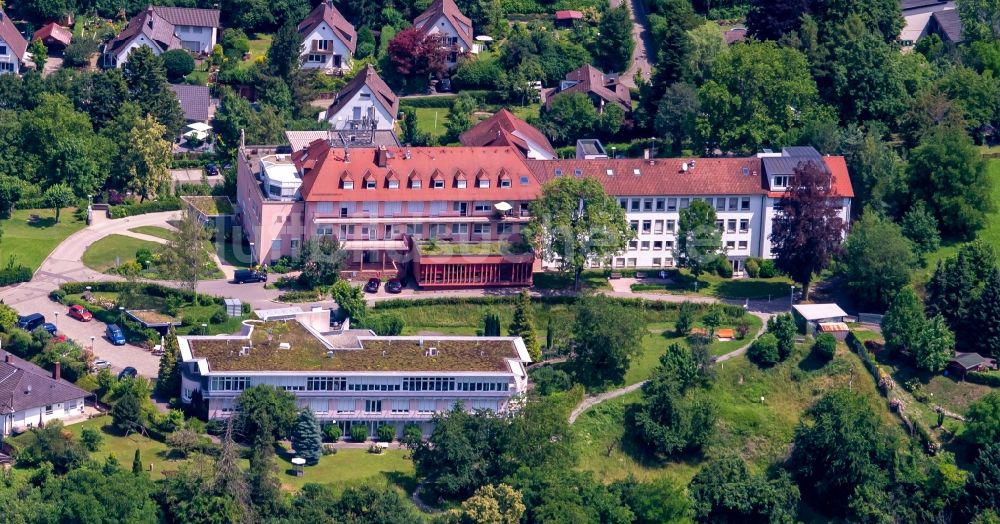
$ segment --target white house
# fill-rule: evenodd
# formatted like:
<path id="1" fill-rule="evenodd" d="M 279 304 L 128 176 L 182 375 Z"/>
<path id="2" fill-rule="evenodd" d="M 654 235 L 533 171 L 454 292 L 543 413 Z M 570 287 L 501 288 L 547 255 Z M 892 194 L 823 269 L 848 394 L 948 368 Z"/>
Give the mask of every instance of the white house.
<path id="1" fill-rule="evenodd" d="M 311 408 L 321 422 L 339 425 L 346 435 L 352 426 L 363 425 L 372 436 L 382 424 L 393 426 L 399 434 L 405 424 L 417 424 L 425 434 L 431 432 L 433 414 L 451 409 L 456 402 L 468 409 L 487 409 L 500 412 L 516 409 L 529 384 L 525 365 L 531 361 L 521 337 L 436 337 L 408 336 L 380 337 L 367 330 L 336 330 L 330 327 L 330 310 L 315 309 L 305 312 L 283 311 L 267 320 L 247 321 L 240 336 L 178 336 L 182 365 L 182 402 L 191 404 L 199 391 L 209 418 L 227 418 L 234 413 L 237 398 L 245 388 L 265 384 L 294 393 L 300 406 Z"/>
<path id="2" fill-rule="evenodd" d="M 447 60 L 450 67 L 454 67 L 457 63 L 460 56 L 467 53 L 478 53 L 479 49 L 475 43 L 472 23 L 470 19 L 463 14 L 453 0 L 435 0 L 428 8 L 414 19 L 413 25 L 427 36 L 436 35 L 442 39 L 442 44 L 448 49 L 449 53 Z"/>
<path id="3" fill-rule="evenodd" d="M 319 4 L 298 26 L 298 32 L 303 37 L 302 60 L 302 67 L 320 69 L 333 73 L 342 73 L 351 70 L 352 56 L 356 48 L 357 38 L 355 29 L 334 6 L 332 0 L 328 0 Z"/>
<path id="4" fill-rule="evenodd" d="M 367 65 L 364 70 L 360 72 L 339 91 L 326 111 L 320 113 L 319 117 L 320 121 L 327 120 L 335 130 L 355 129 L 392 130 L 399 110 L 398 98 L 379 76 L 371 65 Z"/>
<path id="5" fill-rule="evenodd" d="M 23 69 L 22 65 L 26 59 L 28 42 L 18 30 L 7 16 L 3 10 L 0 10 L 0 74 L 9 73 L 19 74 Z"/>
<path id="6" fill-rule="evenodd" d="M 0 351 L 0 436 L 5 436 L 44 424 L 55 419 L 65 420 L 83 417 L 85 400 L 92 394 L 62 379 L 60 366 L 57 362 L 54 371 L 50 373 L 42 368 L 4 351 Z"/>
<path id="7" fill-rule="evenodd" d="M 104 67 L 123 67 L 130 52 L 140 46 L 148 47 L 157 55 L 172 49 L 184 49 L 199 54 L 210 54 L 218 38 L 220 11 L 215 9 L 204 9 L 150 6 L 130 20 L 126 28 L 105 46 L 103 61 Z"/>
<path id="8" fill-rule="evenodd" d="M 561 176 L 593 177 L 600 181 L 608 194 L 617 197 L 636 236 L 624 252 L 611 257 L 610 266 L 614 268 L 666 268 L 675 266 L 680 211 L 696 200 L 703 200 L 715 208 L 723 248 L 735 273 L 741 273 L 748 257 L 772 258 L 770 237 L 776 206 L 789 184 L 791 172 L 803 162 L 812 161 L 825 168 L 832 174 L 835 197 L 842 202 L 841 215 L 845 222 L 849 216 L 853 190 L 843 157 L 823 157 L 811 147 L 787 148 L 781 152 L 740 158 L 652 159 L 577 159 L 527 162 L 542 183 Z M 605 267 L 608 261 L 593 260 L 591 267 Z"/>

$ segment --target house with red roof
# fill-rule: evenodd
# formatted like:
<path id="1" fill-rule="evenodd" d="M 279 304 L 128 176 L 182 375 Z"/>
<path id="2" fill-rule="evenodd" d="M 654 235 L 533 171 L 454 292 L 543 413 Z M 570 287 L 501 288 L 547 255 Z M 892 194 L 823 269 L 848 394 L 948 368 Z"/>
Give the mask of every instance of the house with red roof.
<path id="1" fill-rule="evenodd" d="M 554 17 L 556 27 L 571 27 L 575 22 L 584 20 L 584 16 L 582 12 L 575 10 L 556 10 Z"/>
<path id="2" fill-rule="evenodd" d="M 55 22 L 50 22 L 35 32 L 31 40 L 41 40 L 48 50 L 49 54 L 58 54 L 64 51 L 67 46 L 72 42 L 72 32 L 67 28 L 62 26 Z"/>
<path id="3" fill-rule="evenodd" d="M 4 11 L 0 8 L 0 74 L 9 73 L 20 74 L 27 59 L 27 52 L 28 42 L 24 37 L 17 29 Z"/>
<path id="4" fill-rule="evenodd" d="M 586 94 L 592 101 L 598 112 L 602 113 L 605 106 L 609 104 L 618 104 L 629 114 L 632 110 L 631 94 L 628 87 L 620 82 L 617 74 L 606 74 L 588 63 L 578 69 L 568 73 L 560 83 L 556 92 L 548 96 L 544 104 L 546 108 L 550 107 L 553 100 L 562 95 L 573 93 L 579 93 Z"/>
<path id="5" fill-rule="evenodd" d="M 216 9 L 206 9 L 154 6 L 150 5 L 131 19 L 125 29 L 105 46 L 102 60 L 104 67 L 121 67 L 126 63 L 128 55 L 133 49 L 142 46 L 149 47 L 156 56 L 173 49 L 185 49 L 193 53 L 205 55 L 210 54 L 217 41 L 220 24 L 220 11 Z"/>
<path id="6" fill-rule="evenodd" d="M 479 49 L 475 42 L 472 21 L 463 14 L 453 0 L 434 0 L 429 7 L 414 19 L 413 26 L 428 36 L 436 36 L 442 39 L 442 43 L 449 51 L 447 59 L 449 67 L 455 67 L 460 56 L 470 53 L 478 53 Z"/>
<path id="7" fill-rule="evenodd" d="M 540 131 L 506 109 L 503 109 L 477 124 L 459 136 L 460 143 L 465 146 L 508 146 L 517 148 L 526 158 L 545 160 L 549 160 L 557 158 L 556 152 L 545 135 Z"/>
<path id="8" fill-rule="evenodd" d="M 303 68 L 321 69 L 331 74 L 343 74 L 351 69 L 352 59 L 357 43 L 357 35 L 354 27 L 335 7 L 332 0 L 327 0 L 322 2 L 308 14 L 296 28 L 303 41 L 301 55 Z"/>

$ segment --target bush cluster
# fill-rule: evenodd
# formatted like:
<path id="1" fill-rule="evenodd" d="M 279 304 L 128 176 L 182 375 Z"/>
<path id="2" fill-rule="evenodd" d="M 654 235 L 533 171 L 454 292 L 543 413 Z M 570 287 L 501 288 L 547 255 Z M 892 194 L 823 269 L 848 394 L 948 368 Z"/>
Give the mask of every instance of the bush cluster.
<path id="1" fill-rule="evenodd" d="M 181 210 L 181 203 L 180 198 L 170 197 L 157 200 L 140 203 L 120 205 L 111 207 L 109 212 L 112 219 L 116 219 L 150 213 L 168 211 Z"/>

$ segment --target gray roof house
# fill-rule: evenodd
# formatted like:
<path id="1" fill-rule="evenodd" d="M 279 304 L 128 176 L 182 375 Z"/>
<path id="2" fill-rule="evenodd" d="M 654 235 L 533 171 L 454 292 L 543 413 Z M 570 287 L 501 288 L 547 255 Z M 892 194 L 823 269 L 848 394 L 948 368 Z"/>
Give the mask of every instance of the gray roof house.
<path id="1" fill-rule="evenodd" d="M 207 86 L 203 86 L 179 84 L 172 84 L 169 86 L 175 94 L 186 119 L 189 123 L 196 122 L 208 122 L 212 116 L 212 106 L 210 90 Z"/>
<path id="2" fill-rule="evenodd" d="M 61 370 L 58 363 L 51 373 L 6 351 L 0 351 L 0 437 L 41 425 L 52 420 L 79 417 L 84 413 L 84 402 L 92 394 L 61 378 Z"/>

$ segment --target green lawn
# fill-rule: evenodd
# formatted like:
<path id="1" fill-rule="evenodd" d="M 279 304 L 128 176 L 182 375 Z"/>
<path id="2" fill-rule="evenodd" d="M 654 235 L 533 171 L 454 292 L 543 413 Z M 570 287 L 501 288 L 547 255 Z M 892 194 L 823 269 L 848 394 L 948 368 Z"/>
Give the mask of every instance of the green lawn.
<path id="1" fill-rule="evenodd" d="M 154 251 L 161 244 L 122 235 L 113 234 L 99 240 L 90 245 L 83 254 L 82 261 L 89 268 L 101 272 L 105 272 L 112 268 L 116 267 L 116 256 L 121 264 L 134 259 L 137 250 L 144 248 Z"/>
<path id="2" fill-rule="evenodd" d="M 16 210 L 10 219 L 0 220 L 0 228 L 3 234 L 0 238 L 0 264 L 6 264 L 12 255 L 16 264 L 21 264 L 35 271 L 54 248 L 68 236 L 86 226 L 85 217 L 77 217 L 75 208 L 61 209 L 59 224 L 55 223 L 55 213 L 52 209 Z M 29 218 L 36 214 L 38 218 L 29 222 Z"/>
<path id="3" fill-rule="evenodd" d="M 677 294 L 699 294 L 721 298 L 765 300 L 769 298 L 773 300 L 787 299 L 790 293 L 791 280 L 786 277 L 779 277 L 763 279 L 744 278 L 740 279 L 723 278 L 713 274 L 702 274 L 697 279 L 686 269 L 670 270 L 672 282 L 666 284 L 648 283 L 637 283 L 632 286 L 632 291 Z"/>
<path id="4" fill-rule="evenodd" d="M 987 216 L 986 226 L 978 232 L 977 237 L 990 245 L 1000 253 L 1000 203 L 1000 164 L 1000 159 L 987 159 L 987 171 L 992 183 L 991 200 L 997 208 Z M 943 242 L 940 249 L 927 255 L 925 267 L 916 271 L 914 275 L 914 281 L 919 285 L 926 284 L 936 267 L 938 261 L 957 254 L 958 250 L 965 243 L 959 242 Z"/>
<path id="5" fill-rule="evenodd" d="M 536 272 L 533 276 L 533 288 L 537 290 L 556 290 L 571 289 L 574 283 L 574 279 L 572 274 L 559 272 Z M 610 289 L 611 287 L 603 271 L 584 271 L 581 275 L 581 285 L 584 290 Z"/>
<path id="6" fill-rule="evenodd" d="M 417 126 L 419 130 L 427 133 L 432 137 L 442 137 L 445 133 L 445 125 L 447 117 L 450 112 L 449 108 L 415 108 L 417 119 Z"/>
<path id="7" fill-rule="evenodd" d="M 530 118 L 539 118 L 541 104 L 533 104 L 526 106 L 519 106 L 508 108 L 515 116 L 527 121 Z"/>
<path id="8" fill-rule="evenodd" d="M 713 400 L 719 413 L 716 428 L 701 454 L 673 460 L 663 460 L 646 453 L 623 432 L 626 406 L 641 400 L 641 391 L 605 402 L 583 413 L 574 424 L 574 444 L 581 458 L 579 468 L 590 471 L 606 482 L 634 475 L 642 481 L 666 475 L 686 484 L 705 462 L 734 452 L 745 458 L 754 470 L 761 471 L 787 456 L 795 428 L 804 410 L 827 391 L 850 384 L 853 389 L 864 393 L 884 405 L 876 391 L 874 381 L 864 369 L 858 357 L 841 345 L 834 360 L 823 365 L 808 356 L 808 350 L 803 346 L 787 361 L 764 371 L 742 357 L 716 364 L 717 377 L 701 394 Z M 895 424 L 887 409 L 882 414 L 887 423 Z"/>
<path id="9" fill-rule="evenodd" d="M 249 40 L 249 52 L 252 60 L 258 57 L 262 57 L 266 56 L 267 51 L 271 44 L 272 36 L 268 34 L 259 34 L 257 38 Z"/>
<path id="10" fill-rule="evenodd" d="M 169 229 L 157 226 L 140 226 L 138 227 L 129 229 L 129 231 L 147 235 L 153 236 L 167 240 L 171 240 L 175 238 L 175 232 Z"/>
<path id="11" fill-rule="evenodd" d="M 414 466 L 409 458 L 409 450 L 387 450 L 381 454 L 373 454 L 364 449 L 347 448 L 338 450 L 337 454 L 323 456 L 318 465 L 304 468 L 304 477 L 295 477 L 292 473 L 293 469 L 288 455 L 281 454 L 279 460 L 279 473 L 282 484 L 286 489 L 298 489 L 307 483 L 334 484 L 352 484 L 362 482 L 385 482 L 403 487 L 409 492 L 415 489 Z"/>

